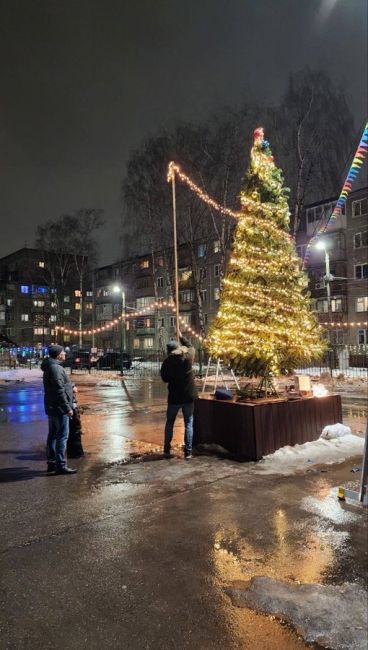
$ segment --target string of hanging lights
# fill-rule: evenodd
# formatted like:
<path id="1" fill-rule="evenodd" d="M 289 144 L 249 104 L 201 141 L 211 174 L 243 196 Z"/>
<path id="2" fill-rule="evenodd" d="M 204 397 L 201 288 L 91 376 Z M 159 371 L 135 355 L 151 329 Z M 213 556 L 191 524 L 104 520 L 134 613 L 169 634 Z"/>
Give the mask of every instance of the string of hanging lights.
<path id="1" fill-rule="evenodd" d="M 111 329 L 120 323 L 121 320 L 136 319 L 137 317 L 146 315 L 152 313 L 153 310 L 167 308 L 175 314 L 175 303 L 166 301 L 160 302 L 155 301 L 147 306 L 143 309 L 135 311 L 134 314 L 128 314 L 124 316 L 120 315 L 116 318 L 110 321 L 104 325 L 99 327 L 81 330 L 77 329 L 71 329 L 67 327 L 59 325 L 55 325 L 55 330 L 67 334 L 76 336 L 81 334 L 85 336 L 88 335 L 97 334 Z M 180 324 L 183 330 L 187 332 L 192 336 L 202 342 L 203 337 L 196 332 L 193 328 L 189 326 L 183 318 L 179 316 Z"/>

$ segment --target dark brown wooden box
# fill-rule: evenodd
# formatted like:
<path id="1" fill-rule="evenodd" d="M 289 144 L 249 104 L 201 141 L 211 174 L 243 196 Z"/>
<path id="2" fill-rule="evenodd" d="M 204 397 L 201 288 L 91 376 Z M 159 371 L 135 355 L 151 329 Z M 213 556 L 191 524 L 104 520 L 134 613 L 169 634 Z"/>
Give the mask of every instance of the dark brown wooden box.
<path id="1" fill-rule="evenodd" d="M 213 443 L 223 446 L 236 460 L 251 461 L 259 460 L 263 457 L 286 445 L 300 444 L 318 439 L 325 425 L 342 422 L 341 395 L 331 395 L 323 397 L 307 397 L 295 400 L 269 402 L 263 401 L 248 403 L 216 400 L 210 395 L 203 395 L 196 400 L 194 411 L 194 446 L 206 443 Z"/>

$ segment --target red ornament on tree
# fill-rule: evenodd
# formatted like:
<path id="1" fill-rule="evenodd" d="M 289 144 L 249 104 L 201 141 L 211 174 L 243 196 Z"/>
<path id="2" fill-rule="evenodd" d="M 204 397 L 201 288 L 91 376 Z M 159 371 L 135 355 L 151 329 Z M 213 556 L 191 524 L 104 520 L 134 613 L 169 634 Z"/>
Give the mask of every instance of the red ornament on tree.
<path id="1" fill-rule="evenodd" d="M 258 144 L 263 141 L 264 137 L 264 129 L 261 127 L 259 127 L 254 130 L 254 143 L 257 144 Z"/>

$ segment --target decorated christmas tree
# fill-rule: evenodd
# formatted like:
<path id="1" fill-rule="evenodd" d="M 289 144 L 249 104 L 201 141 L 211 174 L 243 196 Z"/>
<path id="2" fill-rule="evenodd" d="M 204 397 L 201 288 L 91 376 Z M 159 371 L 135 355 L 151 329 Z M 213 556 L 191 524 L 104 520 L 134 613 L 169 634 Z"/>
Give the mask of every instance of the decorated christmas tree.
<path id="1" fill-rule="evenodd" d="M 272 377 L 320 355 L 325 347 L 322 337 L 322 332 L 310 308 L 310 299 L 306 291 L 307 279 L 296 252 L 294 243 L 289 234 L 288 188 L 284 188 L 282 172 L 276 167 L 269 144 L 264 138 L 263 128 L 256 128 L 249 169 L 246 174 L 240 195 L 241 206 L 231 255 L 221 291 L 219 311 L 207 339 L 207 349 L 211 355 L 228 363 L 236 370 L 250 377 L 260 377 L 263 393 L 270 392 Z"/>

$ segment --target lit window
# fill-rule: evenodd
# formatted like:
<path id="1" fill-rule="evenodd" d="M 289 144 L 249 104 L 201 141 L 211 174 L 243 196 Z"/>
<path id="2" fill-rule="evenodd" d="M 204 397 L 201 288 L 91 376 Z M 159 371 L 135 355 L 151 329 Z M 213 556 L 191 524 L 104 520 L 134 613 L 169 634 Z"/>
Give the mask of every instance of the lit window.
<path id="1" fill-rule="evenodd" d="M 183 269 L 179 269 L 179 273 L 180 281 L 185 282 L 187 282 L 192 276 L 192 270 L 188 268 L 181 268 Z"/>
<path id="2" fill-rule="evenodd" d="M 81 297 L 81 291 L 79 290 L 75 290 L 74 292 L 74 296 L 77 297 Z"/>
<path id="3" fill-rule="evenodd" d="M 215 287 L 214 290 L 214 300 L 217 301 L 220 299 L 220 289 L 219 287 Z"/>
<path id="4" fill-rule="evenodd" d="M 91 302 L 85 302 L 84 306 L 86 310 L 92 310 L 93 308 L 93 303 Z"/>
<path id="5" fill-rule="evenodd" d="M 11 298 L 7 298 L 6 301 L 7 306 L 12 306 L 13 304 L 13 299 Z"/>
<path id="6" fill-rule="evenodd" d="M 190 325 L 191 323 L 191 315 L 189 314 L 181 314 L 181 321 L 187 325 Z"/>
<path id="7" fill-rule="evenodd" d="M 45 306 L 45 302 L 42 300 L 34 300 L 33 303 L 34 306 L 37 307 L 43 307 Z"/>
<path id="8" fill-rule="evenodd" d="M 355 311 L 358 312 L 363 312 L 368 311 L 368 296 L 364 296 L 366 297 L 362 297 L 356 298 L 356 306 Z"/>
<path id="9" fill-rule="evenodd" d="M 64 342 L 69 342 L 70 340 L 70 335 L 68 334 L 64 334 L 64 338 L 63 336 Z"/>
<path id="10" fill-rule="evenodd" d="M 57 305 L 56 306 L 56 302 L 51 302 L 50 304 L 51 308 L 55 309 Z"/>
<path id="11" fill-rule="evenodd" d="M 29 320 L 29 315 L 27 314 L 21 314 L 21 321 L 26 322 L 30 321 Z"/>
<path id="12" fill-rule="evenodd" d="M 133 342 L 133 348 L 135 349 L 139 349 L 140 347 L 140 340 L 139 338 L 135 338 Z"/>
<path id="13" fill-rule="evenodd" d="M 70 315 L 70 309 L 66 308 L 68 309 L 64 309 L 63 312 L 63 314 L 66 316 Z"/>
<path id="14" fill-rule="evenodd" d="M 41 268 L 45 268 L 45 262 L 43 261 L 39 261 L 38 263 L 38 267 Z"/>
<path id="15" fill-rule="evenodd" d="M 144 338 L 143 341 L 143 347 L 144 349 L 148 349 L 153 348 L 154 340 L 154 339 L 150 337 L 151 338 Z"/>
<path id="16" fill-rule="evenodd" d="M 65 302 L 69 303 L 70 301 L 70 296 L 64 296 L 64 302 Z"/>
<path id="17" fill-rule="evenodd" d="M 143 269 L 149 268 L 149 260 L 147 259 L 140 261 L 140 268 Z"/>
<path id="18" fill-rule="evenodd" d="M 213 245 L 213 249 L 214 253 L 216 253 L 220 252 L 220 240 L 215 240 L 217 241 L 214 241 Z"/>
<path id="19" fill-rule="evenodd" d="M 93 291 L 86 291 L 86 297 L 93 297 Z"/>
<path id="20" fill-rule="evenodd" d="M 164 284 L 164 278 L 162 277 L 158 277 L 157 280 L 157 288 L 163 288 Z"/>
<path id="21" fill-rule="evenodd" d="M 331 311 L 334 312 L 341 312 L 342 310 L 342 299 L 340 298 L 332 298 L 331 301 Z"/>
<path id="22" fill-rule="evenodd" d="M 56 316 L 55 314 L 51 314 L 50 317 L 50 321 L 52 322 L 56 322 Z"/>
<path id="23" fill-rule="evenodd" d="M 328 303 L 327 299 L 318 299 L 316 302 L 316 308 L 318 312 L 323 313 L 327 313 L 328 311 Z"/>
<path id="24" fill-rule="evenodd" d="M 45 328 L 39 327 L 32 328 L 35 335 L 40 335 L 49 334 L 49 328 L 45 327 Z"/>
<path id="25" fill-rule="evenodd" d="M 368 331 L 367 329 L 365 330 L 358 330 L 358 344 L 361 345 L 366 345 L 368 342 Z"/>
<path id="26" fill-rule="evenodd" d="M 22 294 L 29 294 L 29 286 L 27 285 L 22 285 L 20 289 Z"/>
<path id="27" fill-rule="evenodd" d="M 75 306 L 75 310 L 80 310 L 81 308 L 81 304 L 79 303 L 75 303 L 74 308 Z"/>

